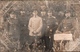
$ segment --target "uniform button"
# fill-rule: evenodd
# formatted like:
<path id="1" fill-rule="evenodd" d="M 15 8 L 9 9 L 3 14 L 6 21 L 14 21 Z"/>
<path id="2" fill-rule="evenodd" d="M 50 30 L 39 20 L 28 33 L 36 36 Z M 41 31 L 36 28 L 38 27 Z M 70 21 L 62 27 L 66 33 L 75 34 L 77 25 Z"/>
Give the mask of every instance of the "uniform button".
<path id="1" fill-rule="evenodd" d="M 45 20 L 44 18 L 43 20 Z"/>
<path id="2" fill-rule="evenodd" d="M 52 32 L 52 29 L 50 29 L 50 32 Z"/>
<path id="3" fill-rule="evenodd" d="M 51 38 L 49 35 L 49 40 Z"/>
<path id="4" fill-rule="evenodd" d="M 16 28 L 13 29 L 16 30 Z"/>
<path id="5" fill-rule="evenodd" d="M 46 27 L 49 28 L 49 26 Z"/>
<path id="6" fill-rule="evenodd" d="M 24 26 L 26 26 L 25 24 Z"/>
<path id="7" fill-rule="evenodd" d="M 67 28 L 65 27 L 64 27 L 65 29 Z"/>

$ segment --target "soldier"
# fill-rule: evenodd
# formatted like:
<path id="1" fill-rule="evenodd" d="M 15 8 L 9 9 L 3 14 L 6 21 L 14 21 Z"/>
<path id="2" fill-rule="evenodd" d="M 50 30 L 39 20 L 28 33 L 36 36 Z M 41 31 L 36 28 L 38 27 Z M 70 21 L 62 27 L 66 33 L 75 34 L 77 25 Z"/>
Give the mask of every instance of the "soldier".
<path id="1" fill-rule="evenodd" d="M 43 22 L 41 33 L 42 35 L 40 39 L 41 41 L 39 45 L 43 48 L 42 50 L 44 51 L 45 46 L 45 42 L 46 38 L 45 40 L 46 30 L 46 21 L 47 15 L 45 10 L 41 11 L 41 12 L 42 24 Z"/>
<path id="2" fill-rule="evenodd" d="M 74 18 L 71 17 L 71 15 L 70 11 L 66 11 L 65 15 L 65 19 L 62 19 L 64 20 L 60 23 L 59 27 L 60 29 L 61 30 L 57 32 L 63 33 L 72 34 L 72 33 L 74 29 L 74 25 L 73 27 L 74 22 Z M 65 48 L 66 43 L 70 42 L 67 40 L 63 40 L 62 42 L 61 40 L 63 47 L 64 50 Z"/>
<path id="3" fill-rule="evenodd" d="M 46 25 L 46 17 L 47 19 L 46 11 L 41 11 L 41 16 L 43 24 L 42 33 L 42 35 L 45 35 Z"/>
<path id="4" fill-rule="evenodd" d="M 37 15 L 39 13 L 36 11 L 37 10 L 33 11 L 33 16 L 30 18 L 28 26 L 29 30 L 30 41 L 29 42 L 30 45 L 34 43 L 33 42 L 35 41 L 35 39 L 37 40 L 38 39 L 39 39 L 39 38 L 41 35 L 42 23 L 42 18 Z M 36 37 L 38 38 L 36 39 L 36 38 Z"/>
<path id="5" fill-rule="evenodd" d="M 28 34 L 27 36 L 28 32 L 28 17 L 26 15 L 25 10 L 21 10 L 20 12 L 19 19 L 20 24 L 19 22 L 20 26 L 20 45 L 21 43 L 20 47 L 21 45 L 21 49 L 22 51 L 25 47 L 26 40 L 28 39 Z M 27 31 L 27 32 L 26 33 L 26 31 Z M 26 37 L 27 37 L 27 38 L 26 39 Z"/>
<path id="6" fill-rule="evenodd" d="M 58 15 L 57 16 L 58 22 L 60 25 L 60 23 L 64 18 L 64 12 L 63 11 L 59 11 Z"/>
<path id="7" fill-rule="evenodd" d="M 68 10 L 65 14 L 65 19 L 61 22 L 60 27 L 61 28 L 61 32 L 68 32 L 72 30 L 73 30 L 73 26 L 74 18 L 71 17 L 71 14 Z"/>
<path id="8" fill-rule="evenodd" d="M 10 16 L 8 20 L 8 23 L 9 23 L 9 36 L 10 36 L 10 40 L 12 43 L 11 44 L 12 46 L 9 46 L 9 48 L 13 49 L 13 50 L 18 48 L 18 45 L 16 46 L 16 44 L 18 44 L 17 41 L 19 41 L 19 39 L 20 37 L 19 36 L 20 34 L 19 34 L 20 32 L 19 32 L 19 25 L 18 25 L 19 23 L 18 23 L 18 20 L 15 13 L 13 12 L 10 13 Z M 14 46 L 13 46 L 14 45 Z"/>
<path id="9" fill-rule="evenodd" d="M 46 36 L 45 40 L 46 39 L 45 43 L 46 45 L 45 44 L 46 48 L 45 50 L 49 52 L 52 50 L 53 44 L 53 36 L 57 28 L 58 23 L 56 17 L 53 16 L 51 11 L 48 11 L 48 17 L 46 21 L 46 27 L 47 25 L 46 31 L 46 35 L 44 36 Z"/>

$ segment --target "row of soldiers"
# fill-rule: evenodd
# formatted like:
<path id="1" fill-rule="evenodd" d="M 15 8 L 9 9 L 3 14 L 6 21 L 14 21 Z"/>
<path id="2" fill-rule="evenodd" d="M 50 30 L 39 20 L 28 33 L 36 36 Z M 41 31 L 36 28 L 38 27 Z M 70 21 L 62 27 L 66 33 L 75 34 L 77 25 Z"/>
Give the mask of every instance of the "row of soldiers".
<path id="1" fill-rule="evenodd" d="M 45 51 L 49 52 L 52 51 L 53 43 L 53 35 L 55 32 L 57 28 L 58 23 L 56 17 L 55 18 L 52 14 L 52 11 L 49 10 L 47 14 L 46 16 L 46 14 L 43 10 L 41 13 L 41 17 L 40 18 L 37 14 L 37 11 L 33 11 L 33 15 L 30 19 L 29 21 L 29 25 L 28 25 L 30 32 L 29 30 L 30 33 L 29 34 L 31 37 L 31 41 L 34 41 L 35 37 L 38 37 L 36 38 L 40 40 L 40 38 L 42 42 L 40 42 L 45 44 L 43 46 L 45 47 Z M 48 16 L 47 17 L 47 15 L 48 15 Z M 31 43 L 30 42 L 30 44 L 31 44 Z"/>
<path id="2" fill-rule="evenodd" d="M 31 44 L 33 44 L 35 38 L 37 37 L 38 39 L 37 35 L 38 33 L 39 37 L 39 38 L 42 42 L 43 44 L 44 42 L 45 51 L 49 51 L 48 52 L 52 50 L 54 42 L 53 44 L 53 38 L 56 30 L 58 30 L 57 33 L 59 31 L 63 33 L 63 32 L 75 30 L 73 29 L 74 23 L 72 23 L 76 20 L 75 19 L 71 17 L 71 16 L 70 12 L 66 12 L 65 15 L 66 16 L 59 16 L 57 17 L 62 17 L 66 18 L 61 21 L 60 19 L 62 18 L 58 19 L 57 21 L 57 18 L 54 16 L 52 15 L 54 14 L 50 9 L 48 12 L 44 11 L 41 11 L 41 14 L 39 18 L 38 13 L 36 10 L 32 12 L 32 16 L 29 21 L 29 17 L 26 17 L 26 15 L 23 15 L 26 13 L 23 11 L 19 12 L 21 13 L 18 17 L 21 17 L 21 19 L 17 18 L 17 16 L 16 13 L 12 12 L 10 13 L 10 17 L 6 19 L 8 20 L 4 23 L 8 25 L 5 25 L 7 29 L 7 30 L 9 33 L 9 35 L 13 37 L 11 40 L 11 42 L 13 38 L 15 40 L 12 42 L 18 41 L 20 40 L 21 48 L 25 46 L 24 45 L 26 41 L 26 40 Z M 60 13 L 63 15 L 64 15 L 61 11 Z M 32 29 L 31 27 L 32 25 Z M 26 31 L 25 29 L 26 27 Z M 28 30 L 29 28 L 29 32 Z"/>
<path id="3" fill-rule="evenodd" d="M 74 24 L 77 18 L 71 17 L 71 15 L 70 11 L 66 11 L 65 15 L 64 13 L 64 18 L 61 22 L 57 20 L 58 19 L 54 16 L 53 15 L 52 11 L 50 9 L 47 13 L 47 14 L 46 16 L 46 12 L 42 11 L 41 13 L 41 17 L 40 18 L 37 14 L 37 11 L 33 11 L 33 15 L 30 19 L 29 22 L 29 27 L 28 25 L 29 29 L 30 34 L 29 34 L 32 38 L 31 39 L 33 42 L 36 36 L 39 40 L 40 38 L 43 44 L 44 42 L 45 51 L 43 52 L 48 52 L 52 51 L 53 52 L 54 49 L 55 51 L 58 50 L 58 46 L 59 48 L 59 49 L 61 52 L 64 48 L 65 50 L 65 46 L 67 42 L 70 42 L 68 40 L 58 41 L 58 42 L 54 40 L 54 35 L 55 33 L 59 33 L 72 34 L 72 35 L 71 39 L 72 37 L 74 41 L 77 36 L 78 39 L 79 35 L 75 35 L 76 27 L 75 28 Z M 60 47 L 60 46 L 60 42 L 62 42 L 63 46 L 62 45 L 63 49 Z M 56 43 L 57 44 L 54 43 L 55 41 Z"/>

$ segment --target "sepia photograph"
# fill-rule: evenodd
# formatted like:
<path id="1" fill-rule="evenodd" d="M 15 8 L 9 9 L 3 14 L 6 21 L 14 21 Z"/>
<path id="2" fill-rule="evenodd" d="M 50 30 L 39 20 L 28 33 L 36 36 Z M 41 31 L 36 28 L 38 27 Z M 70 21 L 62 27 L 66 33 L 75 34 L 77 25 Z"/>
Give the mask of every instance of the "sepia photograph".
<path id="1" fill-rule="evenodd" d="M 80 21 L 80 0 L 14 0 L 10 1 L 10 0 L 8 1 L 4 0 L 0 0 L 0 52 L 80 52 L 80 24 L 79 25 Z"/>

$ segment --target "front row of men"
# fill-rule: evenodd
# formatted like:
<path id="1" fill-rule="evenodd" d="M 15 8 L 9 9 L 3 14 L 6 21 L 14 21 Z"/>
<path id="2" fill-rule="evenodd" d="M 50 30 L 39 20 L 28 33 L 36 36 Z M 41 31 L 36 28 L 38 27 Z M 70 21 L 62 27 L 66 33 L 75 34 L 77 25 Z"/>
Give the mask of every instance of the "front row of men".
<path id="1" fill-rule="evenodd" d="M 33 17 L 30 18 L 28 28 L 29 26 L 30 33 L 29 34 L 31 38 L 30 41 L 31 39 L 30 43 L 31 45 L 34 40 L 35 38 L 36 40 L 35 36 L 36 38 L 37 36 L 37 40 L 41 40 L 42 42 L 43 44 L 44 42 L 45 51 L 49 52 L 53 49 L 54 49 L 53 45 L 55 45 L 53 43 L 54 39 L 53 41 L 54 37 L 53 39 L 55 33 L 69 33 L 73 34 L 72 37 L 74 41 L 75 35 L 76 37 L 75 33 L 76 29 L 75 31 L 76 27 L 77 26 L 74 26 L 75 21 L 76 21 L 74 17 L 72 19 L 70 11 L 66 11 L 65 15 L 64 13 L 65 16 L 63 20 L 59 23 L 57 19 L 55 19 L 57 18 L 53 16 L 52 11 L 49 10 L 46 16 L 44 11 L 42 12 L 41 13 L 41 17 L 38 16 L 38 12 L 36 10 L 34 11 L 33 12 Z M 63 44 L 65 48 L 66 42 L 67 42 L 69 41 L 65 41 L 64 39 Z M 48 15 L 48 16 L 47 17 L 47 15 Z M 57 46 L 58 46 L 58 45 L 57 44 Z"/>
<path id="2" fill-rule="evenodd" d="M 30 41 L 28 42 L 32 45 L 34 41 L 35 43 L 35 38 L 37 41 L 40 40 L 42 41 L 42 44 L 44 42 L 45 51 L 50 52 L 48 51 L 52 50 L 53 44 L 53 35 L 55 32 L 57 28 L 58 23 L 56 17 L 55 18 L 52 14 L 52 11 L 48 11 L 48 18 L 47 16 L 45 17 L 40 17 L 39 18 L 38 13 L 35 9 L 35 11 L 33 11 L 33 16 L 30 18 L 28 27 L 29 29 Z"/>

